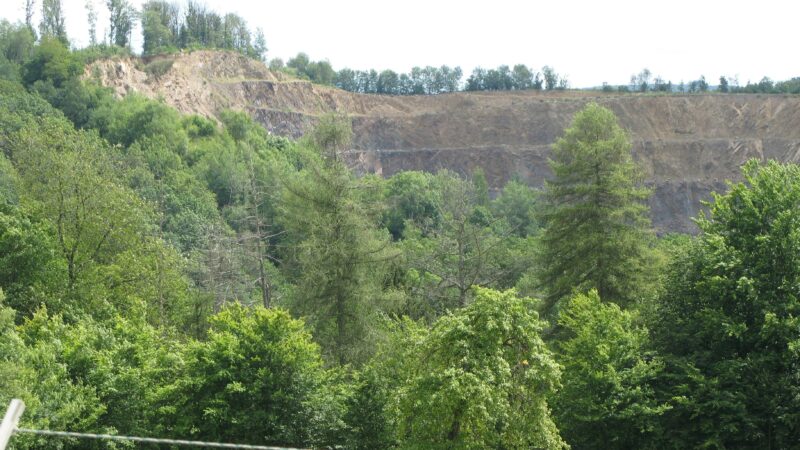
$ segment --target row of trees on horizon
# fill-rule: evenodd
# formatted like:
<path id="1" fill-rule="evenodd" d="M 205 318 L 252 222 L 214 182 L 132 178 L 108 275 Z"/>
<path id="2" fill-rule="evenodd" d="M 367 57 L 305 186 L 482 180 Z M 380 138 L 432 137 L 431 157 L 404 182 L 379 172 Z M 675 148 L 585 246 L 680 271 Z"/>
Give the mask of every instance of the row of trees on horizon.
<path id="1" fill-rule="evenodd" d="M 85 3 L 89 36 L 89 47 L 115 47 L 130 52 L 133 32 L 138 21 L 141 25 L 144 56 L 174 52 L 181 49 L 210 48 L 236 51 L 257 59 L 264 58 L 267 50 L 262 29 L 250 30 L 245 19 L 234 13 L 219 14 L 198 1 L 174 2 L 163 0 L 147 0 L 138 11 L 128 0 L 104 0 L 110 16 L 106 36 L 98 36 L 97 12 L 94 0 L 90 0 Z M 35 38 L 56 38 L 66 45 L 70 45 L 65 22 L 62 0 L 38 0 L 42 3 L 37 6 L 37 0 L 24 0 L 25 26 Z M 38 9 L 40 17 L 37 36 L 33 21 Z"/>
<path id="2" fill-rule="evenodd" d="M 319 84 L 333 85 L 346 91 L 369 94 L 408 95 L 429 95 L 462 91 L 513 90 L 556 90 L 568 89 L 569 84 L 567 79 L 548 66 L 544 66 L 541 73 L 522 64 L 515 65 L 513 69 L 506 65 L 502 65 L 495 69 L 475 68 L 464 84 L 462 80 L 464 71 L 459 67 L 452 68 L 446 65 L 439 67 L 413 67 L 410 72 L 399 74 L 389 69 L 379 72 L 375 70 L 362 71 L 345 68 L 336 73 L 328 61 L 311 61 L 307 54 L 301 52 L 285 64 L 279 59 L 272 59 L 269 63 L 270 69 L 283 71 Z"/>
<path id="3" fill-rule="evenodd" d="M 654 76 L 650 70 L 646 68 L 637 74 L 631 76 L 629 85 L 612 86 L 605 83 L 601 86 L 604 92 L 656 92 L 703 93 L 711 90 L 721 93 L 774 93 L 795 94 L 800 93 L 800 78 L 793 78 L 789 80 L 775 82 L 768 77 L 764 77 L 756 83 L 748 81 L 747 85 L 741 86 L 737 76 L 720 76 L 718 85 L 712 87 L 704 76 L 685 84 L 682 80 L 677 86 L 669 80 L 665 80 L 659 76 Z"/>
<path id="4" fill-rule="evenodd" d="M 110 15 L 108 34 L 99 40 L 97 36 L 97 13 L 91 0 L 86 3 L 91 47 L 98 51 L 93 56 L 118 53 L 113 48 L 129 52 L 135 21 L 141 22 L 144 56 L 174 53 L 180 50 L 206 48 L 232 50 L 267 63 L 271 69 L 283 71 L 319 84 L 335 86 L 346 91 L 370 94 L 405 95 L 428 95 L 462 91 L 526 90 L 563 90 L 571 87 L 568 78 L 550 66 L 543 66 L 540 72 L 521 63 L 513 66 L 503 65 L 489 69 L 476 67 L 464 81 L 461 67 L 439 66 L 413 67 L 408 73 L 398 73 L 392 70 L 356 70 L 345 68 L 336 71 L 328 60 L 313 61 L 303 52 L 285 62 L 279 58 L 267 59 L 267 45 L 261 28 L 253 32 L 242 17 L 233 13 L 219 14 L 198 1 L 190 0 L 185 3 L 166 0 L 148 0 L 138 12 L 127 0 L 105 0 Z M 718 85 L 712 87 L 703 75 L 695 80 L 675 83 L 652 74 L 647 68 L 632 77 L 628 85 L 611 85 L 606 83 L 594 88 L 606 92 L 702 93 L 712 91 L 723 93 L 800 93 L 800 78 L 776 82 L 767 77 L 740 87 L 737 77 L 720 76 Z M 69 45 L 61 0 L 41 0 L 39 37 L 54 37 Z M 37 0 L 24 0 L 26 26 L 36 40 L 33 21 Z M 5 28 L 14 27 L 6 23 Z"/>

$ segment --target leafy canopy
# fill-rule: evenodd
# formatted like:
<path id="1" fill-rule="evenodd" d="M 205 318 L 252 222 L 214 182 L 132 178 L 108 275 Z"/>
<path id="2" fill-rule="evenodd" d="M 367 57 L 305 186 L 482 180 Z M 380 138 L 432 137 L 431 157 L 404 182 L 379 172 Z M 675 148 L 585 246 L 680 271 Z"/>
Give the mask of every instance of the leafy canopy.
<path id="1" fill-rule="evenodd" d="M 595 289 L 585 294 L 579 294 L 570 299 L 559 315 L 559 324 L 564 327 L 567 338 L 557 343 L 559 363 L 563 366 L 562 387 L 554 398 L 553 407 L 558 427 L 567 442 L 577 448 L 647 448 L 658 430 L 661 416 L 670 406 L 660 402 L 655 385 L 664 363 L 649 350 L 648 329 L 636 324 L 634 312 L 623 310 L 614 303 L 602 303 Z"/>
<path id="2" fill-rule="evenodd" d="M 688 445 L 751 448 L 786 448 L 796 445 L 800 436 L 800 409 L 797 367 L 800 363 L 800 217 L 800 166 L 773 162 L 762 164 L 752 159 L 743 168 L 744 182 L 732 184 L 727 195 L 715 194 L 709 216 L 698 219 L 701 235 L 690 251 L 673 265 L 664 295 L 659 303 L 655 332 L 658 345 L 670 365 L 669 384 L 673 393 L 685 396 L 686 400 L 669 417 L 669 428 L 681 431 L 677 438 Z"/>
<path id="3" fill-rule="evenodd" d="M 539 334 L 543 326 L 530 299 L 518 298 L 512 291 L 500 292 L 477 287 L 474 301 L 456 314 L 442 316 L 428 332 L 417 328 L 415 338 L 406 341 L 414 344 L 404 356 L 401 383 L 393 395 L 391 406 L 401 448 L 457 449 L 502 448 L 560 448 L 565 447 L 550 416 L 548 398 L 558 387 L 560 370 Z"/>

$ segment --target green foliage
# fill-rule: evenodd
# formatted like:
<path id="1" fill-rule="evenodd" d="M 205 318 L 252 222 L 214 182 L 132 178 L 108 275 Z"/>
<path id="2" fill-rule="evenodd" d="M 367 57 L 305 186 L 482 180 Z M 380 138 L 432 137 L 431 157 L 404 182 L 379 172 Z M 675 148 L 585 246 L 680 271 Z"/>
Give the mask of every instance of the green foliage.
<path id="1" fill-rule="evenodd" d="M 0 154 L 0 207 L 7 205 L 17 204 L 19 199 L 18 192 L 19 185 L 18 174 L 10 161 L 5 156 L 1 151 Z"/>
<path id="2" fill-rule="evenodd" d="M 456 314 L 441 317 L 429 332 L 412 327 L 412 336 L 405 341 L 414 347 L 407 348 L 400 363 L 402 372 L 398 388 L 391 393 L 390 413 L 394 418 L 400 448 L 454 449 L 481 448 L 566 448 L 549 414 L 548 399 L 559 385 L 559 368 L 539 335 L 543 325 L 538 318 L 529 299 L 520 299 L 511 292 L 499 292 L 486 289 L 477 289 L 474 301 Z"/>
<path id="3" fill-rule="evenodd" d="M 475 201 L 477 206 L 484 207 L 488 207 L 490 202 L 489 197 L 489 186 L 483 169 L 479 167 L 474 170 L 472 174 L 472 182 L 476 197 Z"/>
<path id="4" fill-rule="evenodd" d="M 242 16 L 231 13 L 221 15 L 198 2 L 190 1 L 185 6 L 180 3 L 161 0 L 151 0 L 143 3 L 141 13 L 143 44 L 143 52 L 144 56 L 167 53 L 173 53 L 178 49 L 214 48 L 232 50 L 258 60 L 262 60 L 267 50 L 263 32 L 258 28 L 254 37 Z"/>
<path id="5" fill-rule="evenodd" d="M 529 68 L 523 64 L 517 64 L 511 69 L 506 65 L 502 65 L 494 69 L 485 69 L 480 67 L 476 67 L 466 82 L 464 90 L 471 91 L 494 90 L 528 90 L 530 89 L 541 90 L 545 80 L 541 79 L 541 74 Z M 558 84 L 558 76 L 553 73 L 554 79 L 549 81 Z"/>
<path id="6" fill-rule="evenodd" d="M 510 180 L 504 187 L 501 194 L 492 202 L 491 209 L 494 215 L 505 220 L 513 234 L 522 237 L 534 236 L 537 232 L 539 227 L 535 216 L 536 206 L 538 198 L 537 192 L 528 186 L 515 180 Z"/>
<path id="7" fill-rule="evenodd" d="M 254 125 L 251 118 L 244 112 L 225 110 L 220 115 L 220 119 L 224 125 L 227 133 L 236 141 L 241 141 L 245 140 L 252 129 Z"/>
<path id="8" fill-rule="evenodd" d="M 213 121 L 198 115 L 191 115 L 183 117 L 182 124 L 188 135 L 192 139 L 212 137 L 217 133 L 216 125 Z"/>
<path id="9" fill-rule="evenodd" d="M 0 53 L 0 80 L 5 80 L 15 82 L 20 82 L 20 70 L 19 66 L 7 60 L 7 58 Z"/>
<path id="10" fill-rule="evenodd" d="M 729 90 L 734 93 L 745 93 L 792 94 L 796 94 L 800 93 L 800 77 L 795 77 L 788 80 L 775 82 L 768 77 L 764 77 L 757 82 L 749 82 L 744 86 L 731 86 Z"/>
<path id="11" fill-rule="evenodd" d="M 458 91 L 460 87 L 460 82 L 463 73 L 460 67 L 453 68 L 444 65 L 440 67 L 427 66 L 423 68 L 419 67 L 413 67 L 410 72 L 399 74 L 391 70 L 384 70 L 380 72 L 374 70 L 354 70 L 347 68 L 342 69 L 337 72 L 335 78 L 335 85 L 339 88 L 347 91 L 370 94 L 411 95 L 426 94 L 430 95 Z M 316 78 L 310 78 L 313 82 Z"/>
<path id="12" fill-rule="evenodd" d="M 399 239 L 403 236 L 407 220 L 411 221 L 423 227 L 437 227 L 439 222 L 438 199 L 435 190 L 433 176 L 424 172 L 410 171 L 404 171 L 396 174 L 387 180 L 384 190 L 384 200 L 387 207 L 384 212 L 383 221 L 384 226 L 389 230 L 395 240 Z"/>
<path id="13" fill-rule="evenodd" d="M 146 434 L 150 428 L 153 418 L 150 407 L 155 387 L 173 378 L 172 372 L 176 362 L 170 340 L 145 324 L 132 322 L 118 318 L 107 325 L 84 319 L 80 324 L 67 324 L 58 316 L 51 316 L 43 308 L 19 327 L 13 328 L 13 311 L 4 307 L 0 313 L 0 324 L 3 332 L 0 338 L 0 353 L 5 365 L 0 371 L 0 401 L 6 402 L 12 397 L 22 398 L 27 406 L 21 425 L 34 428 L 105 433 Z M 84 441 L 17 435 L 12 441 L 14 448 L 24 449 L 33 448 L 63 449 L 106 448 L 103 444 Z M 13 369 L 14 378 L 5 378 L 6 368 Z"/>
<path id="14" fill-rule="evenodd" d="M 124 48 L 130 46 L 131 34 L 137 12 L 131 4 L 126 0 L 104 0 L 109 11 L 109 39 L 113 45 Z"/>
<path id="15" fill-rule="evenodd" d="M 40 26 L 39 28 L 42 39 L 57 39 L 65 45 L 69 44 L 66 32 L 64 13 L 62 4 L 62 0 L 41 0 L 42 12 Z"/>
<path id="16" fill-rule="evenodd" d="M 397 436 L 387 407 L 391 396 L 400 384 L 400 365 L 404 360 L 401 356 L 403 339 L 408 337 L 401 326 L 415 327 L 413 322 L 407 320 L 390 326 L 389 339 L 385 339 L 379 347 L 374 358 L 358 372 L 355 373 L 352 383 L 352 393 L 346 402 L 347 410 L 343 419 L 347 425 L 344 442 L 347 448 L 362 450 L 372 450 L 394 448 L 397 444 Z"/>
<path id="17" fill-rule="evenodd" d="M 95 388 L 84 380 L 73 376 L 63 356 L 69 344 L 65 341 L 71 330 L 59 317 L 50 317 L 45 310 L 41 310 L 17 330 L 11 330 L 9 321 L 4 326 L 3 340 L 5 349 L 13 350 L 14 354 L 5 354 L 3 360 L 16 365 L 16 378 L 20 384 L 10 391 L 2 390 L 2 402 L 7 403 L 11 397 L 21 398 L 26 404 L 26 410 L 21 421 L 21 426 L 43 429 L 70 430 L 89 432 L 109 432 L 113 430 L 103 425 L 100 419 L 106 408 L 100 401 Z M 14 438 L 15 448 L 28 449 L 70 449 L 87 448 L 74 440 L 52 440 L 44 437 L 23 436 Z"/>
<path id="18" fill-rule="evenodd" d="M 279 71 L 284 69 L 285 67 L 284 61 L 280 58 L 273 58 L 269 61 L 268 65 L 269 69 L 273 71 Z"/>
<path id="19" fill-rule="evenodd" d="M 217 204 L 221 209 L 236 204 L 239 199 L 236 187 L 242 184 L 243 173 L 245 172 L 242 162 L 241 154 L 236 146 L 228 142 L 214 140 L 208 152 L 201 157 L 194 168 L 204 181 L 208 189 L 215 195 Z"/>
<path id="20" fill-rule="evenodd" d="M 388 309 L 383 303 L 382 284 L 387 261 L 397 255 L 390 249 L 388 233 L 377 227 L 379 210 L 362 202 L 360 196 L 371 186 L 354 179 L 348 169 L 340 161 L 331 158 L 321 159 L 319 155 L 308 150 L 303 156 L 304 169 L 286 184 L 280 205 L 279 220 L 288 233 L 291 246 L 285 261 L 288 278 L 304 288 L 297 291 L 291 302 L 292 311 L 307 318 L 314 331 L 315 338 L 327 344 L 324 350 L 327 357 L 340 363 L 363 362 L 369 352 L 368 329 L 378 311 Z M 325 137 L 317 130 L 315 140 L 336 146 L 343 145 L 338 137 Z M 333 133 L 339 133 L 338 128 L 333 128 Z"/>
<path id="21" fill-rule="evenodd" d="M 729 91 L 729 83 L 726 77 L 724 76 L 720 76 L 719 81 L 719 89 L 718 87 L 719 92 L 724 93 L 728 93 Z"/>
<path id="22" fill-rule="evenodd" d="M 30 216 L 16 206 L 0 206 L 0 284 L 5 292 L 5 304 L 14 308 L 23 316 L 30 316 L 38 306 L 35 300 L 38 292 L 53 284 L 60 269 L 56 256 L 57 247 L 54 241 L 53 231 L 48 224 Z"/>
<path id="23" fill-rule="evenodd" d="M 167 52 L 166 50 L 177 48 L 176 38 L 179 32 L 179 24 L 176 22 L 179 16 L 178 5 L 166 1 L 154 0 L 145 2 L 142 6 L 141 18 L 143 41 L 143 55 L 150 55 Z"/>
<path id="24" fill-rule="evenodd" d="M 342 115 L 328 114 L 321 117 L 317 125 L 311 130 L 309 134 L 311 142 L 320 150 L 325 157 L 338 160 L 342 152 L 348 150 L 352 139 L 352 129 L 349 118 Z"/>
<path id="25" fill-rule="evenodd" d="M 318 61 L 316 62 L 311 62 L 306 65 L 304 71 L 299 73 L 308 77 L 312 81 L 319 84 L 328 85 L 332 85 L 335 79 L 336 74 L 329 61 Z M 290 59 L 286 66 L 291 67 L 292 60 Z"/>
<path id="26" fill-rule="evenodd" d="M 23 129 L 11 137 L 13 154 L 25 192 L 24 200 L 36 214 L 52 223 L 54 246 L 61 262 L 53 272 L 56 280 L 64 279 L 66 285 L 50 285 L 41 300 L 55 311 L 73 319 L 83 314 L 99 317 L 111 317 L 115 311 L 124 312 L 132 317 L 150 316 L 152 323 L 165 322 L 182 314 L 187 287 L 180 271 L 181 265 L 174 254 L 153 232 L 153 211 L 132 191 L 113 179 L 118 172 L 107 145 L 92 133 L 73 131 L 63 119 L 45 118 L 36 121 L 36 129 Z"/>
<path id="27" fill-rule="evenodd" d="M 21 66 L 30 59 L 33 53 L 35 38 L 32 31 L 28 26 L 21 24 L 12 24 L 4 19 L 0 21 L 0 79 L 12 81 L 21 81 Z"/>
<path id="28" fill-rule="evenodd" d="M 22 327 L 26 339 L 38 346 L 46 342 L 56 346 L 55 360 L 67 368 L 72 377 L 84 381 L 97 398 L 97 405 L 102 408 L 98 421 L 105 429 L 127 434 L 147 434 L 152 416 L 149 408 L 152 403 L 155 387 L 173 378 L 177 358 L 171 341 L 146 324 L 118 318 L 105 325 L 87 319 L 76 325 L 64 325 L 59 317 L 48 317 L 41 311 Z"/>
<path id="29" fill-rule="evenodd" d="M 63 42 L 57 39 L 53 38 L 44 37 L 35 49 L 32 58 L 24 65 L 23 76 L 23 81 L 29 86 L 40 80 L 50 82 L 57 88 L 62 86 L 65 82 L 78 76 L 82 68 L 80 63 L 70 52 Z"/>
<path id="30" fill-rule="evenodd" d="M 709 216 L 698 219 L 701 234 L 688 253 L 673 265 L 654 325 L 656 341 L 671 366 L 665 379 L 673 395 L 679 395 L 684 399 L 669 416 L 668 428 L 676 431 L 671 437 L 678 446 L 699 446 L 725 448 L 788 448 L 794 446 L 800 437 L 797 369 L 800 344 L 800 305 L 797 288 L 800 283 L 800 262 L 797 250 L 800 245 L 800 166 L 750 161 L 743 168 L 744 182 L 730 185 L 729 194 L 715 195 Z"/>
<path id="31" fill-rule="evenodd" d="M 800 168 L 748 163 L 744 182 L 716 199 L 710 218 L 700 218 L 701 237 L 669 236 L 654 242 L 647 228 L 641 175 L 631 160 L 628 140 L 610 112 L 592 104 L 580 113 L 553 150 L 552 179 L 542 195 L 514 180 L 492 202 L 486 176 L 478 171 L 468 180 L 450 173 L 402 172 L 384 181 L 376 176 L 355 177 L 342 161 L 352 137 L 349 117 L 325 115 L 299 144 L 272 136 L 244 112 L 220 112 L 221 125 L 201 116 L 183 116 L 162 103 L 133 95 L 117 101 L 107 89 L 80 80 L 81 66 L 92 58 L 129 51 L 103 44 L 71 53 L 58 38 L 46 37 L 35 47 L 31 27 L 0 22 L 0 77 L 23 82 L 0 80 L 0 303 L 0 403 L 19 396 L 29 404 L 23 425 L 45 428 L 331 448 L 564 448 L 553 420 L 574 447 L 645 448 L 791 448 L 799 438 L 797 251 Z M 147 1 L 142 17 L 147 54 L 191 47 L 231 48 L 253 57 L 264 57 L 264 35 L 252 38 L 242 17 L 218 14 L 190 1 L 183 14 L 172 2 Z M 358 92 L 389 94 L 432 94 L 457 91 L 461 69 L 417 67 L 406 73 L 340 70 L 298 54 L 286 71 Z M 470 79 L 483 89 L 563 89 L 566 83 L 547 67 L 543 79 L 523 65 L 476 71 Z M 500 290 L 516 285 L 546 295 L 545 310 L 561 305 L 558 340 L 552 341 L 562 372 L 540 337 L 539 303 Z M 15 448 L 108 448 L 111 444 L 15 436 Z M 793 92 L 800 83 L 761 80 L 762 92 Z M 125 17 L 119 16 L 112 37 L 127 40 Z M 146 69 L 156 77 L 170 64 L 156 61 Z M 647 78 L 647 90 L 671 85 Z M 275 305 L 309 321 L 306 326 Z M 108 2 L 122 12 L 127 1 Z"/>
<path id="32" fill-rule="evenodd" d="M 309 56 L 303 52 L 299 52 L 295 57 L 291 58 L 287 61 L 286 66 L 295 70 L 298 74 L 305 75 L 306 68 L 311 63 Z"/>
<path id="33" fill-rule="evenodd" d="M 559 76 L 552 67 L 548 66 L 544 66 L 542 69 L 542 73 L 546 90 L 554 90 L 558 85 L 559 80 Z"/>
<path id="34" fill-rule="evenodd" d="M 31 29 L 27 26 L 23 24 L 12 24 L 4 19 L 0 21 L 0 52 L 8 61 L 18 65 L 24 64 L 33 54 L 36 39 Z"/>
<path id="35" fill-rule="evenodd" d="M 0 367 L 0 402 L 6 404 L 13 398 L 21 398 L 29 405 L 33 403 L 33 394 L 30 390 L 36 383 L 27 384 L 26 380 L 35 380 L 35 374 L 28 368 L 23 365 L 24 344 L 17 331 L 15 324 L 15 311 L 5 306 L 5 296 L 0 289 L 0 357 L 4 363 Z"/>
<path id="36" fill-rule="evenodd" d="M 180 115 L 173 109 L 162 103 L 147 99 L 143 96 L 130 95 L 118 102 L 108 102 L 95 109 L 90 126 L 97 129 L 103 137 L 113 144 L 119 144 L 125 147 L 130 146 L 139 140 L 148 138 L 163 140 L 160 147 L 182 156 L 186 153 L 188 144 L 186 132 L 181 126 Z"/>
<path id="37" fill-rule="evenodd" d="M 634 313 L 620 309 L 617 304 L 603 304 L 595 290 L 587 294 L 578 294 L 571 299 L 559 315 L 559 324 L 564 328 L 568 338 L 557 343 L 559 354 L 559 363 L 563 365 L 562 386 L 552 403 L 556 421 L 566 441 L 572 446 L 583 449 L 634 448 L 655 448 L 653 436 L 660 432 L 660 416 L 670 407 L 660 403 L 655 386 L 663 368 L 663 362 L 648 350 L 648 329 L 636 325 Z"/>
<path id="38" fill-rule="evenodd" d="M 105 144 L 92 134 L 73 131 L 63 120 L 44 119 L 37 122 L 38 130 L 21 130 L 14 138 L 14 154 L 27 193 L 43 214 L 55 223 L 60 247 L 68 261 L 71 282 L 75 282 L 79 273 L 90 260 L 101 260 L 117 250 L 131 244 L 146 227 L 145 208 L 132 192 L 122 189 L 109 180 L 114 171 Z M 42 184 L 39 180 L 48 180 L 48 184 Z"/>
<path id="39" fill-rule="evenodd" d="M 516 278 L 528 267 L 532 255 L 530 243 L 512 236 L 507 224 L 494 218 L 489 210 L 481 204 L 488 201 L 472 183 L 446 171 L 442 171 L 432 179 L 436 222 L 422 221 L 417 223 L 407 222 L 401 246 L 405 251 L 407 271 L 405 282 L 412 294 L 406 312 L 416 318 L 434 319 L 449 309 L 463 307 L 469 302 L 472 286 L 480 286 L 498 288 L 509 288 L 516 282 Z"/>
<path id="40" fill-rule="evenodd" d="M 267 53 L 268 49 L 266 43 L 266 39 L 262 28 L 258 27 L 256 30 L 255 36 L 252 48 L 248 50 L 247 55 L 253 58 L 261 61 L 266 62 Z"/>
<path id="41" fill-rule="evenodd" d="M 163 405 L 160 410 L 168 414 L 166 433 L 206 440 L 290 446 L 323 445 L 328 443 L 316 425 L 327 420 L 334 422 L 339 418 L 328 415 L 334 409 L 332 403 L 342 401 L 334 394 L 335 388 L 326 384 L 332 380 L 324 368 L 318 345 L 313 343 L 302 322 L 291 318 L 286 311 L 258 307 L 250 309 L 234 304 L 211 318 L 207 340 L 192 343 L 186 348 L 180 377 L 162 393 Z"/>
<path id="42" fill-rule="evenodd" d="M 38 80 L 31 86 L 32 90 L 40 95 L 56 108 L 62 111 L 67 118 L 78 128 L 84 128 L 88 126 L 94 110 L 110 101 L 111 90 L 96 84 L 85 82 L 77 78 L 72 78 L 62 83 L 62 87 L 56 87 L 51 80 Z"/>
<path id="43" fill-rule="evenodd" d="M 84 66 L 100 59 L 109 58 L 107 59 L 130 57 L 134 56 L 130 48 L 126 47 L 121 47 L 104 43 L 99 43 L 99 44 L 79 49 L 73 51 L 73 56 L 79 60 Z"/>
<path id="44" fill-rule="evenodd" d="M 144 72 L 150 77 L 157 79 L 163 76 L 169 72 L 175 60 L 171 59 L 157 59 L 146 64 L 144 68 Z"/>
<path id="45" fill-rule="evenodd" d="M 33 127 L 33 116 L 46 116 L 50 117 L 59 115 L 58 111 L 39 96 L 29 94 L 22 85 L 14 82 L 0 81 L 0 148 L 4 154 L 13 163 L 13 151 L 10 140 L 12 135 L 19 130 Z"/>
<path id="46" fill-rule="evenodd" d="M 575 116 L 571 125 L 554 145 L 550 166 L 554 175 L 545 185 L 539 219 L 544 228 L 540 238 L 540 253 L 537 267 L 540 284 L 545 291 L 545 309 L 550 310 L 575 289 L 582 291 L 597 289 L 601 299 L 626 305 L 639 298 L 642 286 L 647 283 L 649 221 L 645 202 L 650 192 L 641 186 L 642 175 L 630 155 L 631 145 L 626 134 L 619 126 L 613 112 L 591 102 Z"/>

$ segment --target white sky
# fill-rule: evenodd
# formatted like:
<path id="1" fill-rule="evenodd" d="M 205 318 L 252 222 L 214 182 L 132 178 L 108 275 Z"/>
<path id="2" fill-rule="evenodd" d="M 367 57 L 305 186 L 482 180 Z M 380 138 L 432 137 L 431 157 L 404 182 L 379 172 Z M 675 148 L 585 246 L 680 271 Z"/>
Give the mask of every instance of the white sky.
<path id="1" fill-rule="evenodd" d="M 641 0 L 479 1 L 398 0 L 391 2 L 360 0 L 315 1 L 303 0 L 205 0 L 205 4 L 220 13 L 235 12 L 246 18 L 251 28 L 263 27 L 270 57 L 289 58 L 304 50 L 313 59 L 328 59 L 337 70 L 342 68 L 408 71 L 413 65 L 460 65 L 467 75 L 476 65 L 487 68 L 522 63 L 538 69 L 547 64 L 568 77 L 572 87 L 598 86 L 602 83 L 625 84 L 644 67 L 675 84 L 705 75 L 710 84 L 716 84 L 720 75 L 737 76 L 740 84 L 761 79 L 765 75 L 777 81 L 800 75 L 800 59 L 796 50 L 799 3 L 793 0 L 728 1 L 678 0 L 663 2 Z M 84 0 L 62 0 L 65 8 L 68 35 L 78 47 L 89 41 Z M 14 21 L 23 20 L 23 0 L 0 0 L 0 17 Z M 107 25 L 105 0 L 93 0 L 99 13 L 99 34 Z M 141 36 L 137 31 L 133 46 L 141 45 Z M 130 0 L 137 8 L 143 0 Z"/>

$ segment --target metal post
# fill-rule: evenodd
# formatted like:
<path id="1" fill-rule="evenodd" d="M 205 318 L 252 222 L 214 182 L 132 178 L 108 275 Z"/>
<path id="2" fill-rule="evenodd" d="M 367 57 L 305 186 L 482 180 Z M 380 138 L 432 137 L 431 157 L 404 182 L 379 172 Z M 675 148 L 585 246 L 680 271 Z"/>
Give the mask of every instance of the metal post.
<path id="1" fill-rule="evenodd" d="M 5 450 L 9 440 L 16 429 L 20 418 L 25 409 L 25 405 L 23 401 L 19 399 L 12 399 L 6 412 L 2 422 L 0 425 L 0 450 Z"/>

